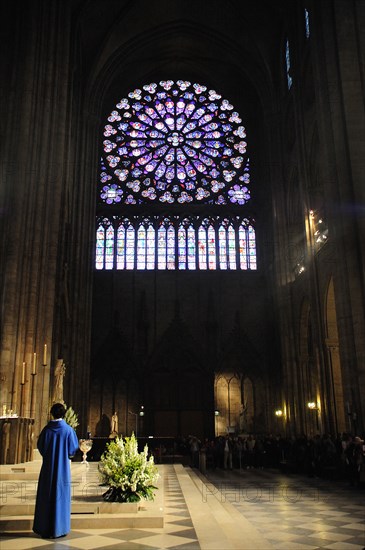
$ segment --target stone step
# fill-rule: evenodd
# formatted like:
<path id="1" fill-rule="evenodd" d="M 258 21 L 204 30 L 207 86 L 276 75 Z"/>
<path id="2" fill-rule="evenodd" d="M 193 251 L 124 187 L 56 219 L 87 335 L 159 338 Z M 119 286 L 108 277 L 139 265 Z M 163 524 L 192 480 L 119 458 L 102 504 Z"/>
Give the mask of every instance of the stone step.
<path id="1" fill-rule="evenodd" d="M 27 516 L 34 516 L 35 506 L 34 502 L 29 504 L 4 504 L 0 506 L 0 517 Z M 95 503 L 91 504 L 85 503 L 72 503 L 71 510 L 71 514 L 75 513 L 84 514 L 95 514 L 99 513 L 99 505 Z"/>
<path id="2" fill-rule="evenodd" d="M 71 463 L 72 479 L 71 523 L 72 529 L 105 528 L 131 528 L 136 527 L 140 528 L 163 527 L 164 523 L 163 505 L 164 493 L 163 485 L 164 467 L 160 466 L 160 478 L 154 501 L 141 501 L 137 503 L 114 503 L 104 502 L 101 495 L 105 488 L 100 487 L 97 472 L 98 463 L 87 465 L 79 463 Z M 13 474 L 9 465 L 4 470 L 1 485 L 2 503 L 0 507 L 0 533 L 9 532 L 32 531 L 37 483 L 32 475 L 35 474 L 38 481 L 39 470 L 29 463 L 18 467 Z M 10 478 L 6 476 L 16 476 Z"/>
<path id="3" fill-rule="evenodd" d="M 91 529 L 114 528 L 118 529 L 123 528 L 161 528 L 165 525 L 163 515 L 145 515 L 142 513 L 138 512 L 135 514 L 97 514 L 93 513 L 75 514 L 71 514 L 71 529 Z M 33 521 L 33 515 L 7 516 L 2 515 L 0 519 L 0 533 L 8 533 L 28 531 L 32 531 Z"/>
<path id="4" fill-rule="evenodd" d="M 23 463 L 18 465 L 0 465 L 0 481 L 15 481 L 34 480 L 38 480 L 40 470 L 42 463 L 41 461 L 36 461 L 32 462 Z M 78 475 L 85 471 L 85 465 L 81 463 L 72 462 L 72 471 L 74 475 Z"/>

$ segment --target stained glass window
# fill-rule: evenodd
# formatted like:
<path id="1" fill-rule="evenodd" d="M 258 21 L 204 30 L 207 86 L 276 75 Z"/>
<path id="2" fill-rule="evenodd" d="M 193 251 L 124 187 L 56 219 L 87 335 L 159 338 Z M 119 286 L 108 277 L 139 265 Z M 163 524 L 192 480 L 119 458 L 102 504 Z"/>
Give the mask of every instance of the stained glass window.
<path id="1" fill-rule="evenodd" d="M 105 269 L 109 270 L 114 268 L 114 229 L 111 224 L 106 228 L 105 247 Z"/>
<path id="2" fill-rule="evenodd" d="M 310 36 L 310 28 L 309 11 L 305 8 L 304 8 L 305 26 L 305 32 L 306 38 L 309 38 Z"/>
<path id="3" fill-rule="evenodd" d="M 208 239 L 208 265 L 209 269 L 216 269 L 216 246 L 215 231 L 212 225 L 209 225 L 207 233 Z"/>
<path id="4" fill-rule="evenodd" d="M 133 269 L 134 267 L 135 253 L 135 231 L 132 225 L 129 225 L 126 232 L 126 268 L 129 269 Z"/>
<path id="5" fill-rule="evenodd" d="M 186 249 L 186 245 L 187 241 L 186 236 L 186 232 L 185 228 L 181 225 L 179 228 L 178 233 L 178 255 L 179 269 L 186 269 L 187 262 Z"/>
<path id="6" fill-rule="evenodd" d="M 167 243 L 166 234 L 166 229 L 162 223 L 158 231 L 158 269 L 166 269 L 166 241 Z"/>
<path id="7" fill-rule="evenodd" d="M 198 239 L 199 261 L 199 268 L 202 269 L 207 269 L 207 253 L 206 232 L 205 227 L 201 226 L 200 227 L 198 231 Z"/>
<path id="8" fill-rule="evenodd" d="M 167 232 L 167 269 L 175 269 L 175 232 L 174 227 L 170 223 Z"/>
<path id="9" fill-rule="evenodd" d="M 288 39 L 286 40 L 285 53 L 286 69 L 287 81 L 287 85 L 289 90 L 291 89 L 293 81 L 292 78 L 291 73 L 291 69 L 290 50 L 289 41 Z"/>
<path id="10" fill-rule="evenodd" d="M 188 228 L 187 233 L 187 237 L 188 259 L 188 268 L 193 270 L 196 269 L 196 246 L 195 231 L 192 225 L 191 224 Z"/>
<path id="11" fill-rule="evenodd" d="M 96 265 L 97 269 L 113 269 L 115 263 L 118 270 L 131 269 L 193 270 L 197 269 L 210 270 L 234 270 L 238 268 L 242 270 L 257 270 L 256 251 L 256 241 L 255 230 L 250 220 L 234 216 L 230 219 L 197 217 L 198 225 L 196 230 L 190 220 L 185 218 L 181 219 L 177 216 L 167 217 L 151 216 L 140 222 L 114 216 L 112 220 L 102 219 L 97 229 L 97 250 Z M 116 261 L 113 259 L 116 251 Z"/>
<path id="12" fill-rule="evenodd" d="M 110 114 L 104 129 L 103 151 L 100 173 L 100 199 L 107 204 L 148 204 L 156 201 L 162 203 L 201 203 L 222 204 L 233 203 L 244 204 L 250 198 L 246 132 L 240 117 L 229 101 L 216 92 L 202 85 L 180 80 L 176 82 L 168 80 L 146 85 L 129 93 L 127 97 L 121 99 Z"/>
<path id="13" fill-rule="evenodd" d="M 219 257 L 220 269 L 226 270 L 228 266 L 227 265 L 227 239 L 226 230 L 224 226 L 220 224 L 218 232 L 219 244 Z"/>
<path id="14" fill-rule="evenodd" d="M 96 269 L 143 270 L 245 270 L 257 268 L 254 221 L 239 214 L 239 210 L 246 206 L 250 199 L 250 167 L 247 153 L 246 130 L 238 113 L 230 102 L 215 91 L 203 85 L 180 80 L 168 80 L 146 85 L 131 92 L 119 101 L 108 117 L 103 132 L 103 150 L 100 162 L 99 213 L 96 234 Z M 289 44 L 287 40 L 286 51 L 288 86 L 291 87 Z M 225 213 L 223 217 L 217 214 L 222 206 Z M 152 204 L 156 213 L 152 214 L 148 207 Z"/>
<path id="15" fill-rule="evenodd" d="M 117 235 L 117 269 L 124 269 L 126 265 L 125 260 L 125 252 L 126 236 L 125 238 L 126 231 L 124 225 L 120 225 L 118 228 Z"/>
<path id="16" fill-rule="evenodd" d="M 254 228 L 250 225 L 249 224 L 248 231 L 248 236 L 249 256 L 250 268 L 252 269 L 256 269 L 257 265 L 256 264 L 256 240 Z"/>
<path id="17" fill-rule="evenodd" d="M 246 230 L 245 226 L 241 224 L 239 227 L 239 250 L 240 264 L 240 268 L 245 271 L 248 267 L 247 250 L 247 245 L 248 239 Z"/>
<path id="18" fill-rule="evenodd" d="M 146 265 L 146 230 L 144 226 L 140 225 L 137 232 L 137 269 L 145 269 Z"/>
<path id="19" fill-rule="evenodd" d="M 103 269 L 104 267 L 105 240 L 105 229 L 104 224 L 100 223 L 97 228 L 96 237 L 96 269 Z"/>
<path id="20" fill-rule="evenodd" d="M 150 225 L 147 230 L 147 269 L 151 270 L 155 268 L 155 232 L 154 228 Z"/>
<path id="21" fill-rule="evenodd" d="M 229 268 L 232 269 L 236 269 L 236 249 L 235 236 L 235 232 L 231 224 L 228 228 L 228 248 Z"/>

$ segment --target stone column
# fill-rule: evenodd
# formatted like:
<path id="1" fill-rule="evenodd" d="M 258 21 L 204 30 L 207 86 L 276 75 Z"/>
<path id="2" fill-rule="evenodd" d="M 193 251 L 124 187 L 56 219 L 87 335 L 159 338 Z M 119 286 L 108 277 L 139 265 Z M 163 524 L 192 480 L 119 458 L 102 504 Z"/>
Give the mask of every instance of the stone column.
<path id="1" fill-rule="evenodd" d="M 323 183 L 327 207 L 329 236 L 335 260 L 332 265 L 338 322 L 339 340 L 343 378 L 346 382 L 344 400 L 353 401 L 360 418 L 364 419 L 364 401 L 361 397 L 365 391 L 365 295 L 364 268 L 365 258 L 363 240 L 365 222 L 360 207 L 365 201 L 365 189 L 363 183 L 365 149 L 364 145 L 365 119 L 363 100 L 363 78 L 361 53 L 364 43 L 360 30 L 364 27 L 365 16 L 363 3 L 356 0 L 350 3 L 345 0 L 336 0 L 332 2 L 315 3 L 313 17 L 314 31 L 311 37 L 314 77 L 320 84 L 317 88 L 318 117 L 320 141 L 324 144 L 322 160 L 322 173 L 326 174 Z M 322 271 L 327 264 L 320 262 L 317 267 Z"/>
<path id="2" fill-rule="evenodd" d="M 6 124 L 6 136 L 3 167 L 5 184 L 2 233 L 5 244 L 3 287 L 3 309 L 4 315 L 0 359 L 6 379 L 2 385 L 1 402 L 19 412 L 21 371 L 23 362 L 27 362 L 27 375 L 25 381 L 25 414 L 30 416 L 30 371 L 33 353 L 37 352 L 36 399 L 36 435 L 48 418 L 50 364 L 54 357 L 54 336 L 53 327 L 58 288 L 58 275 L 60 264 L 61 219 L 65 202 L 65 181 L 69 142 L 69 56 L 70 28 L 69 3 L 37 1 L 30 3 L 14 4 L 8 7 L 8 16 L 2 23 L 10 27 L 5 39 L 9 41 L 7 52 L 11 52 L 9 78 L 5 79 L 6 107 L 3 117 Z M 48 347 L 47 367 L 42 367 L 43 347 L 46 342 Z"/>

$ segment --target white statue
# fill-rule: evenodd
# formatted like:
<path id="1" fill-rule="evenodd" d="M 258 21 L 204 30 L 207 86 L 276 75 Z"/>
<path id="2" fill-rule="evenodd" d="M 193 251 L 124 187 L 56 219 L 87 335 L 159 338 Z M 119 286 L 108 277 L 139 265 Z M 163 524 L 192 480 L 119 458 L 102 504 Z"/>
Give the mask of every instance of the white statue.
<path id="1" fill-rule="evenodd" d="M 114 437 L 118 435 L 118 416 L 116 410 L 112 416 L 111 423 L 111 432 L 109 437 Z"/>
<path id="2" fill-rule="evenodd" d="M 56 365 L 54 375 L 54 386 L 53 399 L 53 403 L 64 403 L 63 396 L 63 381 L 65 374 L 66 368 L 63 359 L 58 359 Z"/>

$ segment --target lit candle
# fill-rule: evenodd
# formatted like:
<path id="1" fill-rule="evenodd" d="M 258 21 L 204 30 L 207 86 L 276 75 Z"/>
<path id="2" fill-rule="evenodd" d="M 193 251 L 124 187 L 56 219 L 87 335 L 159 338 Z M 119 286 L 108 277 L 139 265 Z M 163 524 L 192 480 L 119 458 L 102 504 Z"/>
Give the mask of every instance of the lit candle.
<path id="1" fill-rule="evenodd" d="M 44 350 L 43 365 L 47 365 L 47 344 L 44 344 Z"/>
<path id="2" fill-rule="evenodd" d="M 25 384 L 25 374 L 26 364 L 27 363 L 23 362 L 22 371 L 22 375 L 21 384 Z"/>
<path id="3" fill-rule="evenodd" d="M 36 373 L 36 353 L 34 353 L 33 356 L 32 372 L 33 375 L 37 374 Z"/>

